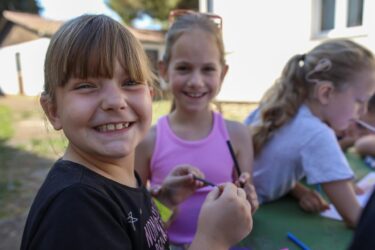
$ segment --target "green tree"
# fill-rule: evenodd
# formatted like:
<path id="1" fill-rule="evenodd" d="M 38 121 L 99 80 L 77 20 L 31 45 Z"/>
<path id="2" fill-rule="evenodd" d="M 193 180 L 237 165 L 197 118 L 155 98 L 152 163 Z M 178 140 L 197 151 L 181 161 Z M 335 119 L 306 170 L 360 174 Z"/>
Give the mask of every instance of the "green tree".
<path id="1" fill-rule="evenodd" d="M 40 9 L 41 9 L 39 5 L 38 4 L 37 0 L 0 0 L 0 15 L 1 17 L 1 13 L 5 10 L 8 10 L 24 12 L 33 13 L 38 14 Z"/>
<path id="2" fill-rule="evenodd" d="M 199 0 L 107 0 L 106 4 L 113 10 L 122 18 L 124 22 L 129 24 L 134 19 L 141 14 L 145 13 L 158 20 L 162 22 L 167 20 L 170 10 L 178 8 L 198 10 L 199 6 Z"/>

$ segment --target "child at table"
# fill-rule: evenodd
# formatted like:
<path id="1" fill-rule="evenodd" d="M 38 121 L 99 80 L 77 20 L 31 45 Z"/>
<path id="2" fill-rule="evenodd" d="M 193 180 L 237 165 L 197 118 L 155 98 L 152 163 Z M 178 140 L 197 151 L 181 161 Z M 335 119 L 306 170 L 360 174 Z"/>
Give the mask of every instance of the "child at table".
<path id="1" fill-rule="evenodd" d="M 29 213 L 23 236 L 21 249 L 170 249 L 168 239 L 155 204 L 134 170 L 134 162 L 135 148 L 145 135 L 151 124 L 152 90 L 153 75 L 141 45 L 125 27 L 105 15 L 85 15 L 65 23 L 52 38 L 46 55 L 45 66 L 45 86 L 40 101 L 46 115 L 55 130 L 63 130 L 69 142 L 64 155 L 54 164 L 36 197 Z M 233 244 L 242 239 L 251 229 L 251 211 L 244 191 L 230 183 L 213 190 L 207 197 L 201 211 L 197 233 L 190 249 L 227 249 Z M 193 175 L 204 177 L 199 170 L 186 166 L 182 166 L 172 171 L 162 184 L 162 188 L 156 194 L 159 200 L 157 204 L 171 205 L 190 194 L 203 184 L 193 180 Z M 228 222 L 232 229 L 229 233 L 226 229 Z"/>
<path id="2" fill-rule="evenodd" d="M 225 62 L 225 54 L 221 31 L 221 18 L 215 15 L 210 15 L 184 10 L 171 11 L 170 19 L 174 21 L 166 35 L 166 50 L 159 70 L 161 75 L 169 85 L 173 98 L 173 105 L 172 110 L 168 115 L 161 117 L 142 143 L 137 147 L 136 168 L 144 182 L 150 180 L 151 186 L 160 184 L 173 168 L 181 164 L 188 164 L 199 168 L 205 175 L 207 179 L 215 184 L 236 180 L 237 185 L 243 185 L 254 213 L 258 205 L 256 196 L 250 176 L 253 158 L 251 137 L 247 128 L 240 123 L 223 119 L 220 113 L 212 111 L 211 102 L 219 92 L 228 68 Z M 173 221 L 168 229 L 168 234 L 172 243 L 178 248 L 182 248 L 192 242 L 197 226 L 198 215 L 205 197 L 212 187 L 207 186 L 198 190 L 184 202 L 180 205 Z M 239 164 L 241 175 L 237 175 L 232 157 L 227 143 L 229 139 L 233 146 L 235 155 Z"/>
<path id="3" fill-rule="evenodd" d="M 345 151 L 349 148 L 354 146 L 355 151 L 361 155 L 365 156 L 366 155 L 370 155 L 375 156 L 375 140 L 374 138 L 375 132 L 370 130 L 364 126 L 354 120 L 353 119 L 347 129 L 336 133 L 338 137 L 341 148 Z M 364 122 L 369 125 L 375 128 L 375 95 L 372 96 L 367 104 L 367 112 L 359 117 L 359 120 Z"/>
<path id="4" fill-rule="evenodd" d="M 366 104 L 374 92 L 375 88 L 375 80 L 374 76 L 375 62 L 371 52 L 353 41 L 342 39 L 324 41 L 306 54 L 293 56 L 287 63 L 280 77 L 262 99 L 260 107 L 259 120 L 254 123 L 253 136 L 255 157 L 253 177 L 260 204 L 280 198 L 289 192 L 298 199 L 302 208 L 315 212 L 323 210 L 327 207 L 326 203 L 316 192 L 306 188 L 298 182 L 305 176 L 308 184 L 321 186 L 348 226 L 355 227 L 361 210 L 360 206 L 356 199 L 352 183 L 353 173 L 337 141 L 334 130 L 344 130 L 350 122 L 366 112 Z"/>

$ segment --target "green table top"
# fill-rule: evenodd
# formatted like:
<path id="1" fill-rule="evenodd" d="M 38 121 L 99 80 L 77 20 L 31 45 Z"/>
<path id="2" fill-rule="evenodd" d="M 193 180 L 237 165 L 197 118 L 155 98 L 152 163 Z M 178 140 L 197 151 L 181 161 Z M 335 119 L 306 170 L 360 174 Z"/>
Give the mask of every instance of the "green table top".
<path id="1" fill-rule="evenodd" d="M 317 214 L 312 214 L 302 211 L 295 199 L 288 196 L 276 201 L 262 205 L 255 214 L 253 218 L 254 225 L 251 234 L 238 245 L 253 250 L 277 250 L 287 248 L 290 250 L 301 249 L 295 244 L 286 238 L 289 231 L 293 234 L 307 246 L 311 249 L 326 250 L 336 250 L 347 249 L 352 237 L 353 231 L 345 226 L 343 222 L 325 218 Z M 347 155 L 348 160 L 356 174 L 357 181 L 371 171 L 363 162 L 358 155 L 350 152 Z"/>

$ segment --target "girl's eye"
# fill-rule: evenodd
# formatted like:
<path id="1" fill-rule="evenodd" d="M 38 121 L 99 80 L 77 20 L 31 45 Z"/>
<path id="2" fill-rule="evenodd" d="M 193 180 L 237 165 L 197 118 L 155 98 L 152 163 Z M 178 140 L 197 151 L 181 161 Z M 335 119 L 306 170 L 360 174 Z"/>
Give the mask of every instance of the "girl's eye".
<path id="1" fill-rule="evenodd" d="M 209 66 L 207 67 L 206 68 L 205 66 L 204 71 L 211 72 L 209 71 L 214 71 L 217 69 L 215 67 Z"/>
<path id="2" fill-rule="evenodd" d="M 140 82 L 130 79 L 127 80 L 126 80 L 123 82 L 123 86 L 135 86 L 140 84 Z"/>
<path id="3" fill-rule="evenodd" d="M 80 83 L 76 85 L 75 88 L 76 89 L 86 89 L 92 88 L 96 87 L 92 84 L 88 83 Z"/>
<path id="4" fill-rule="evenodd" d="M 184 65 L 180 65 L 176 67 L 176 70 L 179 71 L 184 72 L 182 71 L 187 71 L 188 69 L 188 67 Z"/>

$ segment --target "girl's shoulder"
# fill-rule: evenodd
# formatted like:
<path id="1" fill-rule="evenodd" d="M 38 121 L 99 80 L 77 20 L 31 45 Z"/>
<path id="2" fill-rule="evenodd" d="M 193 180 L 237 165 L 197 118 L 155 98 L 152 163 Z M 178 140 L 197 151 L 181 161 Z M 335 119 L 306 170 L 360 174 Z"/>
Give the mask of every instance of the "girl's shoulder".
<path id="1" fill-rule="evenodd" d="M 237 121 L 230 120 L 224 119 L 226 127 L 227 127 L 229 133 L 248 133 L 250 128 L 243 124 Z"/>
<path id="2" fill-rule="evenodd" d="M 229 135 L 232 140 L 232 138 L 245 139 L 249 139 L 251 134 L 250 127 L 247 126 L 241 123 L 236 121 L 230 120 L 225 119 L 225 124 L 227 128 Z"/>

